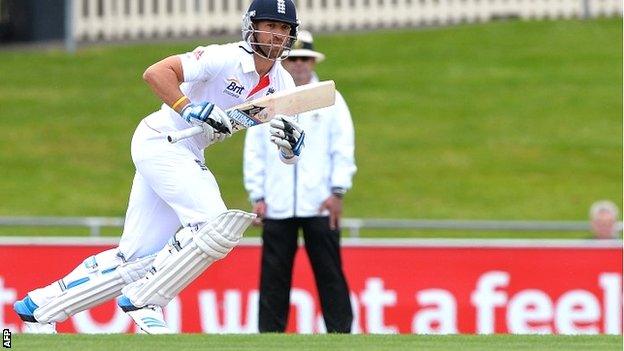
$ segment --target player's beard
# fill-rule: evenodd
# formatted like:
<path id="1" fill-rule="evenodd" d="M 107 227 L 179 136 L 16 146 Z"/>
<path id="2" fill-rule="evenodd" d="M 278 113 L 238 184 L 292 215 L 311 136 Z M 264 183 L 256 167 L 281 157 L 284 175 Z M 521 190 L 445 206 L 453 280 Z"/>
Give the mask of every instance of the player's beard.
<path id="1" fill-rule="evenodd" d="M 258 40 L 256 34 L 254 34 L 255 42 L 254 46 L 257 51 L 265 58 L 274 61 L 279 60 L 285 50 L 289 50 L 285 45 L 289 38 L 290 37 L 284 37 L 281 41 L 281 43 L 276 43 L 273 37 L 271 39 L 268 43 L 262 42 Z"/>
<path id="2" fill-rule="evenodd" d="M 276 60 L 280 57 L 283 50 L 283 48 L 278 47 L 270 45 L 257 45 L 257 49 L 261 52 L 264 57 L 271 60 Z"/>

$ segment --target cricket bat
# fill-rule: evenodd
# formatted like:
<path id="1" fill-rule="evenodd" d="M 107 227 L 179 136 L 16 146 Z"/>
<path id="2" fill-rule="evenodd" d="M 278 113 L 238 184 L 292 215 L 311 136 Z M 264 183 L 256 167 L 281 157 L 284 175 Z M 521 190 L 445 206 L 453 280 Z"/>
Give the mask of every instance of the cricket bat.
<path id="1" fill-rule="evenodd" d="M 240 104 L 225 111 L 231 120 L 232 128 L 232 133 L 270 121 L 274 116 L 279 114 L 286 115 L 292 115 L 330 106 L 334 104 L 335 100 L 335 84 L 333 80 L 313 83 L 282 91 Z M 175 143 L 180 140 L 194 136 L 202 132 L 203 128 L 199 126 L 195 126 L 184 130 L 173 132 L 167 135 L 167 138 L 170 143 Z M 206 122 L 218 131 L 225 127 L 220 123 L 210 119 Z"/>

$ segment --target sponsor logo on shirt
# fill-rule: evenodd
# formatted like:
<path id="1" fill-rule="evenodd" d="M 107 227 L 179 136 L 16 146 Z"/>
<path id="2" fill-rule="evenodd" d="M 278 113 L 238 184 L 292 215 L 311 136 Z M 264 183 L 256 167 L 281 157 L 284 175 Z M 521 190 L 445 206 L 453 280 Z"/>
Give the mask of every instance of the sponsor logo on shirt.
<path id="1" fill-rule="evenodd" d="M 198 49 L 194 51 L 193 52 L 193 53 L 195 57 L 196 60 L 200 60 L 201 56 L 203 55 L 204 51 L 203 49 Z"/>
<path id="2" fill-rule="evenodd" d="M 226 79 L 226 87 L 223 92 L 231 96 L 236 98 L 240 98 L 241 95 L 245 89 L 244 85 L 241 83 L 235 78 L 228 78 L 230 79 Z"/>

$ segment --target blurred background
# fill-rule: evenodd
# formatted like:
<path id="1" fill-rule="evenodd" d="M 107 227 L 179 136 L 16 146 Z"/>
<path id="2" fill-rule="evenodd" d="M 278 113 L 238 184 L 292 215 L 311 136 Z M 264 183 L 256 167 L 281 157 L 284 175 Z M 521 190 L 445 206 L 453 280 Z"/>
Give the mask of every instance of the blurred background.
<path id="1" fill-rule="evenodd" d="M 382 222 L 346 221 L 352 235 L 371 236 L 523 237 L 590 238 L 590 205 L 599 200 L 609 200 L 622 209 L 622 0 L 339 0 L 297 1 L 302 27 L 314 31 L 318 48 L 329 58 L 317 68 L 322 79 L 334 79 L 351 107 L 356 130 L 356 154 L 359 171 L 345 204 L 346 217 L 362 219 L 397 219 L 530 221 L 526 223 Z M 0 213 L 1 235 L 32 233 L 31 229 L 8 227 L 12 216 L 123 216 L 133 170 L 129 154 L 130 139 L 137 122 L 160 104 L 140 78 L 145 67 L 173 53 L 189 51 L 198 45 L 239 40 L 241 14 L 250 1 L 216 0 L 0 0 L 0 113 L 2 173 Z M 241 178 L 242 134 L 225 145 L 216 145 L 214 155 L 231 148 L 228 160 L 206 156 L 230 207 L 249 209 Z M 55 233 L 84 235 L 88 230 L 65 228 Z M 103 229 L 103 234 L 118 235 L 119 228 Z M 36 233 L 47 233 L 48 228 L 37 228 Z M 561 223 L 531 223 L 537 221 L 556 221 Z"/>
<path id="2" fill-rule="evenodd" d="M 576 247 L 587 246 L 586 239 L 605 238 L 621 257 L 622 161 L 622 0 L 298 0 L 301 27 L 315 33 L 315 45 L 328 59 L 316 67 L 320 79 L 333 79 L 351 109 L 356 132 L 356 161 L 358 168 L 353 188 L 345 197 L 343 236 L 361 238 L 547 239 L 548 246 L 560 239 Z M 240 21 L 248 0 L 0 0 L 0 200 L 0 236 L 19 238 L 34 236 L 119 236 L 134 170 L 130 157 L 130 139 L 138 122 L 161 105 L 140 77 L 147 66 L 171 54 L 186 52 L 200 45 L 240 40 Z M 243 133 L 206 151 L 206 161 L 219 182 L 224 199 L 230 208 L 251 209 L 242 182 Z M 251 229 L 248 236 L 258 236 L 259 230 Z M 615 266 L 621 284 L 621 266 Z"/>

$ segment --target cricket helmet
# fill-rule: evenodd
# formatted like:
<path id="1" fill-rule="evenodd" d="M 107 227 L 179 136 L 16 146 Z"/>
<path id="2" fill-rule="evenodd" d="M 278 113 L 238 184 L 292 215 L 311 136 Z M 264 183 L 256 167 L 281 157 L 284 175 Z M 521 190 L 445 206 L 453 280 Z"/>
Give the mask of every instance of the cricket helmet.
<path id="1" fill-rule="evenodd" d="M 298 28 L 299 23 L 294 2 L 291 0 L 253 0 L 243 17 L 242 26 L 242 36 L 244 41 L 248 42 L 255 52 L 265 57 L 267 56 L 262 50 L 258 50 L 259 44 L 254 36 L 258 31 L 254 26 L 255 22 L 263 20 L 282 22 L 290 25 L 290 31 L 288 39 L 282 47 L 283 51 L 281 59 L 287 57 L 290 50 L 297 38 Z"/>

